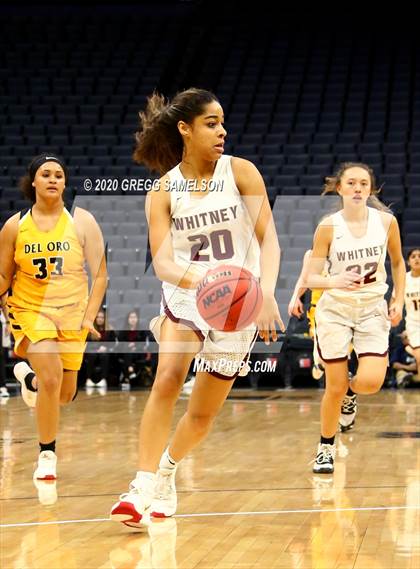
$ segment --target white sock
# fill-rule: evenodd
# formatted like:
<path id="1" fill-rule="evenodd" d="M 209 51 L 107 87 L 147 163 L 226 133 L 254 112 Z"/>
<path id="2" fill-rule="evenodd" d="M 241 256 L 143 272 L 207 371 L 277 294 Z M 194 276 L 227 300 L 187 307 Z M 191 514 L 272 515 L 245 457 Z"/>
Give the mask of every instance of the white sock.
<path id="1" fill-rule="evenodd" d="M 170 455 L 169 452 L 169 446 L 164 452 L 162 456 L 159 464 L 159 468 L 170 469 L 170 470 L 175 469 L 177 468 L 178 464 Z"/>

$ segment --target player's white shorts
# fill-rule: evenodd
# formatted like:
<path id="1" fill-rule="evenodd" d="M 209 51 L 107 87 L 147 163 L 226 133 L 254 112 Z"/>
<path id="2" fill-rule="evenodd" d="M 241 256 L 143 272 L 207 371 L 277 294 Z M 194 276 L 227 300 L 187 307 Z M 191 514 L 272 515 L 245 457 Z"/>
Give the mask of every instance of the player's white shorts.
<path id="1" fill-rule="evenodd" d="M 193 329 L 202 343 L 201 349 L 196 356 L 196 371 L 204 371 L 222 379 L 232 379 L 238 376 L 246 376 L 249 370 L 248 362 L 250 354 L 257 337 L 257 327 L 253 324 L 240 331 L 232 332 L 225 332 L 212 329 L 201 317 L 196 307 L 195 292 L 180 288 L 175 288 L 171 290 L 163 290 L 160 316 L 153 318 L 150 323 L 150 329 L 159 343 L 161 323 L 168 317 L 174 322 L 178 322 Z"/>
<path id="2" fill-rule="evenodd" d="M 413 349 L 420 348 L 420 323 L 415 321 L 411 321 L 408 319 L 406 319 L 406 326 L 405 328 L 408 336 L 409 344 Z"/>
<path id="3" fill-rule="evenodd" d="M 358 357 L 369 356 L 378 356 L 385 357 L 388 353 L 390 323 L 386 301 L 382 298 L 378 301 L 364 305 L 353 305 L 340 302 L 333 298 L 325 291 L 318 302 L 315 315 L 317 340 L 319 353 L 322 359 L 327 362 L 347 360 L 351 343 Z"/>

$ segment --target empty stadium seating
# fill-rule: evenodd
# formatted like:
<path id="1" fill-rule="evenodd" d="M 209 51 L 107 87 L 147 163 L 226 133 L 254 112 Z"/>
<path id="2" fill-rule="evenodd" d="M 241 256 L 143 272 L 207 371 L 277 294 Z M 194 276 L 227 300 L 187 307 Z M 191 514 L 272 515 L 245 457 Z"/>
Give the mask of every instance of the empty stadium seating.
<path id="1" fill-rule="evenodd" d="M 16 186 L 31 157 L 41 151 L 59 152 L 69 163 L 70 178 L 66 189 L 69 206 L 76 203 L 92 211 L 100 224 L 107 242 L 110 277 L 109 300 L 128 306 L 140 298 L 157 309 L 156 281 L 152 279 L 144 290 L 148 231 L 143 208 L 145 192 L 124 192 L 122 179 L 151 177 L 144 167 L 134 164 L 131 158 L 139 110 L 144 106 L 146 98 L 155 88 L 169 95 L 193 84 L 214 90 L 225 108 L 228 152 L 253 160 L 263 174 L 282 244 L 284 261 L 281 275 L 289 291 L 298 273 L 304 250 L 310 246 L 313 229 L 327 209 L 320 197 L 325 176 L 332 174 L 341 161 L 364 161 L 374 168 L 383 201 L 391 205 L 401 224 L 404 249 L 420 243 L 420 75 L 413 59 L 419 52 L 418 42 L 413 46 L 390 34 L 384 41 L 351 41 L 341 26 L 315 33 L 309 20 L 299 23 L 288 13 L 274 25 L 260 16 L 260 27 L 251 20 L 237 20 L 232 34 L 229 19 L 216 26 L 200 20 L 200 32 L 181 33 L 186 18 L 194 22 L 194 10 L 185 3 L 166 3 L 158 10 L 139 6 L 135 14 L 114 10 L 111 22 L 107 10 L 93 12 L 75 7 L 65 12 L 35 9 L 9 13 L 8 24 L 0 38 L 0 142 L 1 146 L 0 171 L 1 224 L 14 212 L 27 206 Z M 88 177 L 100 190 L 87 193 L 82 185 Z M 207 55 L 200 60 L 203 37 Z M 109 188 L 100 185 L 100 180 L 111 180 Z M 145 290 L 152 292 L 147 296 L 137 295 Z M 42 20 L 44 33 L 38 31 Z"/>

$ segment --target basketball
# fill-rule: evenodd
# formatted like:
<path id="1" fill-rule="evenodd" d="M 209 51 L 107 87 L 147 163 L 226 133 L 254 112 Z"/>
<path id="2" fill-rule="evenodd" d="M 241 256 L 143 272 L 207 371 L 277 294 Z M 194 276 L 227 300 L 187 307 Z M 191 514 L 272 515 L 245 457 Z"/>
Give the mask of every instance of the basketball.
<path id="1" fill-rule="evenodd" d="M 221 265 L 216 268 L 209 270 L 197 287 L 196 297 L 197 307 L 202 318 L 214 329 L 230 332 L 240 330 L 246 327 L 254 321 L 258 314 L 262 303 L 262 292 L 258 281 L 249 270 L 232 265 Z"/>

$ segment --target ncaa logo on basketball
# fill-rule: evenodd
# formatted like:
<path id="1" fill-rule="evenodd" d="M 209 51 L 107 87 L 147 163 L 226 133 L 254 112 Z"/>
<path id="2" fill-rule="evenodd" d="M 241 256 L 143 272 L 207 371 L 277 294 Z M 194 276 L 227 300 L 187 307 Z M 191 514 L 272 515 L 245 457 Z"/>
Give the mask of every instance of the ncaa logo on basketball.
<path id="1" fill-rule="evenodd" d="M 214 292 L 203 299 L 203 304 L 206 308 L 221 298 L 223 298 L 226 294 L 230 294 L 232 292 L 229 286 L 224 284 L 223 288 L 219 288 Z"/>

